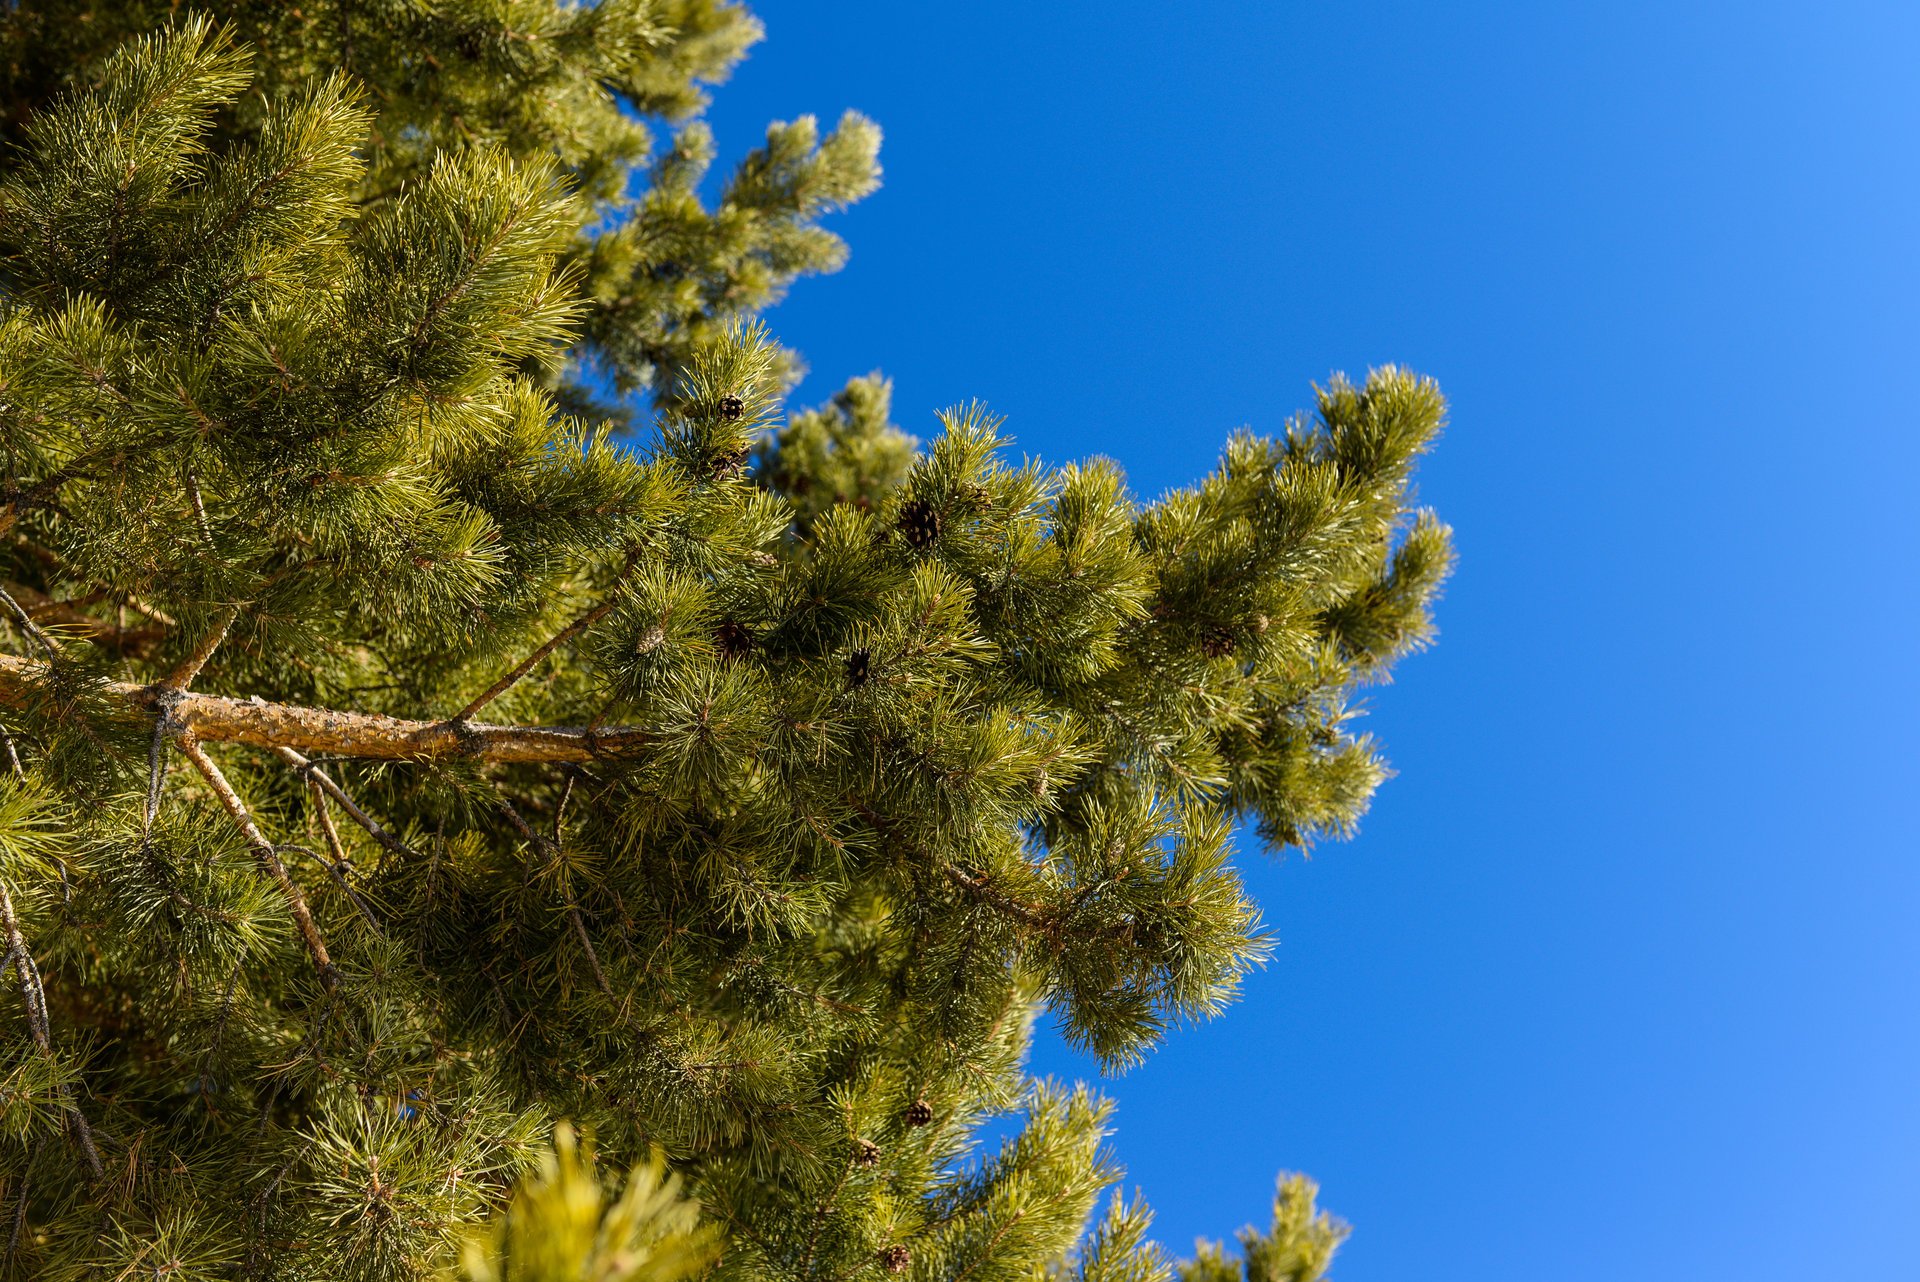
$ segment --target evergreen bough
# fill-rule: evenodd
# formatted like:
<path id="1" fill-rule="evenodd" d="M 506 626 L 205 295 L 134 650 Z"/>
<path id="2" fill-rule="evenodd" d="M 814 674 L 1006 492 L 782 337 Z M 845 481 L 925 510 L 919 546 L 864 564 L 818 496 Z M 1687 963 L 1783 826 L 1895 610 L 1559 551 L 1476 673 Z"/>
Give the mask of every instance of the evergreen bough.
<path id="1" fill-rule="evenodd" d="M 973 1278 L 1168 1279 L 1142 1204 L 1119 1201 L 1082 1237 L 1116 1170 L 1098 1097 L 1025 1076 L 1021 1063 L 1039 1013 L 1111 1066 L 1137 1061 L 1173 1024 L 1219 1011 L 1266 942 L 1227 855 L 1237 822 L 1276 847 L 1349 831 L 1385 770 L 1350 720 L 1353 694 L 1422 642 L 1449 556 L 1446 528 L 1411 506 L 1410 470 L 1444 417 L 1434 384 L 1394 368 L 1331 383 L 1280 438 L 1239 435 L 1200 484 L 1142 503 L 1113 465 L 1013 465 L 983 408 L 951 410 L 925 447 L 893 425 L 885 380 L 857 378 L 826 408 L 782 416 L 796 364 L 753 319 L 799 275 L 835 268 L 844 248 L 817 220 L 876 186 L 878 130 L 861 118 L 775 125 L 707 207 L 698 188 L 713 153 L 702 97 L 760 33 L 744 10 L 710 0 L 311 0 L 300 5 L 22 2 L 0 19 L 1 113 L 10 148 L 0 180 L 0 726 L 0 955 L 0 1258 L 13 1276 L 107 1279 Z M 1238 1266 L 1213 1246 L 1179 1269 L 1185 1281 L 1320 1277 L 1341 1234 L 1294 1181 Z M 567 1119 L 632 1183 L 604 1194 Z M 977 1129 L 1011 1111 L 1024 1122 L 994 1154 L 975 1153 Z"/>

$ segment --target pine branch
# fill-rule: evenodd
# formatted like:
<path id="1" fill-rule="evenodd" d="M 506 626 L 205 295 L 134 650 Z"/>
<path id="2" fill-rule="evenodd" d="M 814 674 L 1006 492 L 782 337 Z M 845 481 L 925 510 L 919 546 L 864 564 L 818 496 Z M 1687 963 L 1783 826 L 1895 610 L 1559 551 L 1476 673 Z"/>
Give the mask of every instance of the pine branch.
<path id="1" fill-rule="evenodd" d="M 612 592 L 633 568 L 634 558 L 630 554 L 626 566 L 610 589 L 607 599 L 575 620 L 560 632 L 539 647 L 523 661 L 452 717 L 453 722 L 466 722 L 478 711 L 513 686 L 554 650 L 596 623 L 614 608 L 618 599 Z"/>
<path id="2" fill-rule="evenodd" d="M 44 989 L 38 971 L 24 940 L 9 891 L 0 883 L 0 926 L 4 927 L 7 945 L 7 960 L 18 970 L 23 1000 L 33 1041 L 43 1056 L 52 1059 L 54 1055 Z M 78 1103 L 68 1097 L 69 1124 L 96 1181 L 104 1178 L 103 1165 L 88 1122 Z M 69 1094 L 63 1086 L 60 1094 Z"/>
<path id="3" fill-rule="evenodd" d="M 465 759 L 499 764 L 587 762 L 633 752 L 653 743 L 654 732 L 641 727 L 514 726 L 445 721 L 433 722 L 188 692 L 174 695 L 171 710 L 175 721 L 200 741 L 238 743 L 267 749 L 292 748 L 303 753 L 386 760 Z M 0 703 L 20 706 L 36 699 L 51 674 L 49 666 L 16 656 L 0 655 Z M 125 682 L 102 681 L 92 687 L 93 693 L 120 702 L 131 716 L 159 717 L 169 691 Z"/>
<path id="4" fill-rule="evenodd" d="M 323 985 L 331 992 L 339 983 L 338 974 L 330 959 L 324 940 L 313 920 L 303 894 L 287 872 L 274 846 L 263 835 L 242 801 L 220 770 L 190 733 L 183 733 L 176 741 L 183 752 L 201 773 L 239 827 L 248 842 L 287 900 L 297 927 L 317 968 Z"/>
<path id="5" fill-rule="evenodd" d="M 975 898 L 1031 928 L 1051 933 L 1057 931 L 1058 923 L 1043 911 L 1005 894 L 992 886 L 989 873 L 971 874 L 954 864 L 934 860 L 949 881 Z M 847 801 L 868 824 L 890 839 L 898 840 L 897 824 L 856 797 L 848 797 Z M 925 851 L 915 850 L 911 852 L 917 860 L 928 861 Z"/>
<path id="6" fill-rule="evenodd" d="M 175 691 L 185 691 L 226 637 L 241 608 L 235 604 L 227 607 L 216 624 L 196 646 L 193 652 L 158 684 L 160 688 Z"/>
<path id="7" fill-rule="evenodd" d="M 988 874 L 971 875 L 954 864 L 945 864 L 942 869 L 951 882 L 982 902 L 1034 929 L 1052 932 L 1058 925 L 1040 911 L 992 887 Z"/>
<path id="8" fill-rule="evenodd" d="M 351 797 L 323 770 L 303 755 L 291 748 L 280 745 L 275 752 L 304 776 L 315 791 L 319 805 L 322 824 L 329 834 L 330 845 L 338 850 L 339 842 L 323 799 L 330 796 L 342 806 L 353 820 L 365 829 L 378 842 L 392 853 L 405 857 L 418 858 L 417 853 L 393 835 L 353 801 Z"/>

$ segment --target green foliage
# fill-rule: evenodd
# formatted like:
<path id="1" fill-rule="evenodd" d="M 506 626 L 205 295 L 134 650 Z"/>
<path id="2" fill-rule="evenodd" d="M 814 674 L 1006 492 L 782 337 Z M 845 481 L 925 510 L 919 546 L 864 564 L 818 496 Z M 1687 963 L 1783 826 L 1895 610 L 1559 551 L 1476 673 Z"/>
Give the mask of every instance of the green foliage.
<path id="1" fill-rule="evenodd" d="M 1102 1101 L 1023 1073 L 1032 1021 L 1044 1015 L 1112 1066 L 1137 1062 L 1175 1025 L 1220 1011 L 1268 945 L 1232 862 L 1237 825 L 1280 847 L 1350 831 L 1386 770 L 1353 701 L 1425 640 L 1450 555 L 1445 527 L 1413 506 L 1411 471 L 1445 413 L 1432 383 L 1391 367 L 1329 388 L 1279 439 L 1240 435 L 1201 483 L 1143 503 L 1114 464 L 1014 465 L 985 409 L 950 410 L 924 446 L 894 425 L 884 378 L 855 379 L 824 408 L 787 411 L 793 360 L 753 317 L 798 275 L 834 266 L 843 249 L 817 220 L 874 186 L 876 130 L 778 124 L 707 208 L 695 190 L 713 148 L 696 111 L 759 30 L 737 6 L 697 1 L 222 4 L 176 19 L 167 4 L 22 2 L 0 18 L 6 127 L 20 147 L 0 168 L 0 727 L 0 904 L 9 987 L 0 1014 L 0 1266 L 18 1276 L 405 1280 L 463 1268 L 467 1277 L 1167 1278 L 1143 1204 L 1116 1202 L 1082 1241 L 1114 1166 Z M 1317 1277 L 1337 1237 L 1288 1184 L 1278 1227 L 1253 1277 Z M 608 1208 L 582 1153 L 543 1147 L 554 1117 L 574 1118 L 621 1167 L 663 1158 L 702 1210 L 647 1165 Z M 997 1154 L 975 1151 L 981 1127 L 1014 1118 Z"/>
<path id="2" fill-rule="evenodd" d="M 568 405 L 625 412 L 599 402 L 594 389 L 602 376 L 622 390 L 650 387 L 671 399 L 695 353 L 734 323 L 779 299 L 797 277 L 837 270 L 847 248 L 818 218 L 870 193 L 878 183 L 879 129 L 853 112 L 824 136 L 811 116 L 774 125 L 707 206 L 696 191 L 712 161 L 715 143 L 699 112 L 707 85 L 722 80 L 762 33 L 756 20 L 729 0 L 458 0 L 433 4 L 311 0 L 295 5 L 247 0 L 209 0 L 193 10 L 223 24 L 229 40 L 255 51 L 255 90 L 223 111 L 217 123 L 224 137 L 250 141 L 272 128 L 282 103 L 339 74 L 371 86 L 369 126 L 338 133 L 358 152 L 363 171 L 341 192 L 366 210 L 400 199 L 455 151 L 483 150 L 556 167 L 567 176 L 560 215 L 569 225 L 568 268 L 578 281 L 582 312 L 559 393 Z M 107 69 L 121 43 L 177 18 L 178 5 L 158 0 L 23 0 L 0 20 L 0 100 L 12 131 L 23 132 L 49 98 L 77 82 L 122 85 Z"/>
<path id="3" fill-rule="evenodd" d="M 590 1150 L 583 1152 L 565 1123 L 556 1128 L 553 1149 L 541 1155 L 537 1168 L 519 1183 L 506 1210 L 495 1217 L 487 1232 L 471 1235 L 462 1246 L 458 1269 L 449 1276 L 463 1282 L 675 1282 L 700 1272 L 715 1255 L 711 1226 L 700 1225 L 696 1204 L 679 1196 L 677 1177 L 667 1175 L 657 1159 L 630 1172 L 623 1192 L 608 1205 L 608 1192 L 594 1171 Z"/>
<path id="4" fill-rule="evenodd" d="M 1345 1224 L 1316 1209 L 1317 1184 L 1301 1175 L 1282 1176 L 1275 1196 L 1272 1228 L 1265 1234 L 1249 1226 L 1237 1234 L 1242 1257 L 1236 1262 L 1220 1243 L 1200 1242 L 1194 1259 L 1182 1262 L 1178 1268 L 1179 1282 L 1323 1282 L 1335 1253 L 1350 1231 Z"/>
<path id="5" fill-rule="evenodd" d="M 851 505 L 866 513 L 874 510 L 896 491 L 912 466 L 918 441 L 890 423 L 892 384 L 877 373 L 850 381 L 826 406 L 793 414 L 789 421 L 764 437 L 756 451 L 756 472 L 761 483 L 786 499 L 793 510 L 796 534 L 805 537 L 838 506 Z"/>

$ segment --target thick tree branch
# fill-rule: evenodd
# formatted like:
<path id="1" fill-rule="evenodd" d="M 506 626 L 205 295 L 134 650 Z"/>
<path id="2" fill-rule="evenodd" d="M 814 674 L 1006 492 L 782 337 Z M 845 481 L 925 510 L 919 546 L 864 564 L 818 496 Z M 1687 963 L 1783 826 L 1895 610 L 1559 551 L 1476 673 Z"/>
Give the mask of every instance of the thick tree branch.
<path id="1" fill-rule="evenodd" d="M 586 762 L 638 751 L 653 742 L 652 732 L 636 727 L 593 728 L 589 727 L 503 726 L 472 722 L 424 721 L 187 692 L 173 696 L 172 713 L 176 722 L 201 741 L 238 743 L 268 749 L 288 747 L 303 753 L 390 760 L 465 759 L 496 763 Z M 34 697 L 50 674 L 47 665 L 14 656 L 0 655 L 0 703 L 20 704 Z M 158 718 L 167 692 L 126 682 L 99 682 L 92 690 L 123 703 L 131 716 Z"/>

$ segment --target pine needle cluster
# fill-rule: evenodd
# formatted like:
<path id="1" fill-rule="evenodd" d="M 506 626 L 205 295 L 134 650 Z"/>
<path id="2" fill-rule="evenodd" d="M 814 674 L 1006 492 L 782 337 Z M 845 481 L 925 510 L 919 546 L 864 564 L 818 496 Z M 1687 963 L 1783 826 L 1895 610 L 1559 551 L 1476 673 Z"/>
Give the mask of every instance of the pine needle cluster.
<path id="1" fill-rule="evenodd" d="M 857 378 L 825 408 L 786 412 L 795 361 L 753 317 L 798 276 L 835 267 L 845 248 L 818 220 L 874 188 L 878 132 L 861 118 L 776 125 L 707 208 L 697 193 L 714 148 L 697 110 L 759 31 L 741 8 L 712 0 L 216 3 L 184 16 L 166 4 L 42 2 L 0 18 L 8 155 L 0 176 L 0 878 L 0 1262 L 11 1275 L 79 1279 L 526 1279 L 1169 1278 L 1141 1203 L 1096 1204 L 1116 1180 L 1104 1101 L 1023 1072 L 1036 1018 L 1117 1067 L 1227 1004 L 1268 943 L 1230 858 L 1237 824 L 1277 847 L 1349 832 L 1386 769 L 1353 720 L 1356 693 L 1430 638 L 1430 606 L 1451 562 L 1445 526 L 1413 506 L 1412 470 L 1445 416 L 1433 383 L 1392 367 L 1330 384 L 1280 438 L 1237 436 L 1201 483 L 1143 502 L 1113 464 L 1013 464 L 998 420 L 977 405 L 947 412 L 924 445 L 894 426 L 884 378 Z M 1286 1184 L 1272 1239 L 1243 1238 L 1249 1278 L 1318 1278 L 1339 1236 Z M 567 1119 L 630 1181 L 610 1202 Z M 1217 1250 L 1182 1268 L 1186 1282 L 1236 1276 Z M 995 1152 L 980 1151 L 981 1126 L 1012 1114 L 1020 1124 Z"/>

